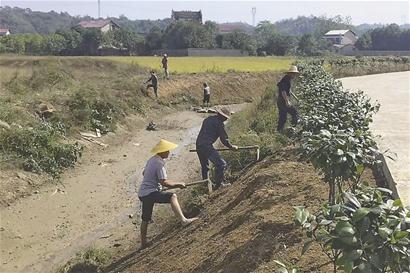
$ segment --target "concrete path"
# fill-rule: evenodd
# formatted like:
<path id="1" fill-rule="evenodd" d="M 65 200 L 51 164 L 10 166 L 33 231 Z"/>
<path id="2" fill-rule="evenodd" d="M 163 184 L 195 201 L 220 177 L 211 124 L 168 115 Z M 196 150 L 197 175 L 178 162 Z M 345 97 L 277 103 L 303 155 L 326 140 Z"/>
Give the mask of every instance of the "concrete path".
<path id="1" fill-rule="evenodd" d="M 393 156 L 396 160 L 392 160 L 386 157 L 386 162 L 397 188 L 399 196 L 405 205 L 410 205 L 410 71 L 405 72 L 391 73 L 345 78 L 341 79 L 344 87 L 353 91 L 362 90 L 375 101 L 379 101 L 381 105 L 380 110 L 375 116 L 371 129 L 375 135 L 381 135 L 376 140 L 381 151 L 389 150 L 388 155 Z"/>

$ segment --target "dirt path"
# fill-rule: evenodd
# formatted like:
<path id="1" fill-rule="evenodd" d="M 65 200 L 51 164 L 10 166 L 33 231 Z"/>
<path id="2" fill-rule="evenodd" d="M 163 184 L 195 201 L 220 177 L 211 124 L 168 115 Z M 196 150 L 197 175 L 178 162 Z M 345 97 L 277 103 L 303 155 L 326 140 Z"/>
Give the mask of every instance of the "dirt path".
<path id="1" fill-rule="evenodd" d="M 1 208 L 1 222 L 0 226 L 1 246 L 0 272 L 8 273 L 21 272 L 27 273 L 34 272 L 48 272 L 68 259 L 80 250 L 94 243 L 97 239 L 111 237 L 119 228 L 124 232 L 135 232 L 135 228 L 129 218 L 129 214 L 136 214 L 138 203 L 135 192 L 135 183 L 140 181 L 142 170 L 148 157 L 150 148 L 162 137 L 180 144 L 168 164 L 168 169 L 173 179 L 187 181 L 199 175 L 196 155 L 187 151 L 187 146 L 194 142 L 204 116 L 193 112 L 184 111 L 166 115 L 158 124 L 160 131 L 149 132 L 141 128 L 137 129 L 128 137 L 119 140 L 112 137 L 105 140 L 111 146 L 82 160 L 82 164 L 64 176 L 61 185 L 51 185 L 41 189 L 39 193 L 20 200 L 5 208 Z M 237 110 L 244 105 L 236 105 L 232 110 Z"/>

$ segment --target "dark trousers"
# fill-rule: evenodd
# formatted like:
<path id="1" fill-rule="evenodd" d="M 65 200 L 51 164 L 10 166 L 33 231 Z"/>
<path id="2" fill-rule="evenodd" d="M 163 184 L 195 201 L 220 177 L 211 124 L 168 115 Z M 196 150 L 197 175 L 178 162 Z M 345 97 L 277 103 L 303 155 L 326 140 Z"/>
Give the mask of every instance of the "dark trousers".
<path id="1" fill-rule="evenodd" d="M 299 116 L 298 117 L 298 113 L 295 107 L 293 106 L 287 107 L 285 103 L 280 101 L 277 101 L 277 104 L 279 112 L 279 117 L 277 129 L 278 132 L 282 132 L 284 128 L 285 124 L 287 120 L 287 114 L 290 114 L 292 118 L 292 122 L 291 120 L 292 125 L 297 125 Z"/>
<path id="2" fill-rule="evenodd" d="M 226 163 L 225 161 L 220 155 L 216 149 L 212 146 L 208 146 L 204 147 L 197 147 L 197 154 L 200 161 L 201 166 L 202 176 L 203 180 L 208 178 L 209 166 L 209 161 L 211 161 L 215 167 L 215 180 L 214 182 L 217 188 L 218 187 L 220 186 L 224 179 L 224 171 L 226 167 Z"/>
<path id="3" fill-rule="evenodd" d="M 157 92 L 158 86 L 157 85 L 149 84 L 147 85 L 147 89 L 151 87 L 154 89 L 154 93 L 157 98 L 158 96 Z"/>

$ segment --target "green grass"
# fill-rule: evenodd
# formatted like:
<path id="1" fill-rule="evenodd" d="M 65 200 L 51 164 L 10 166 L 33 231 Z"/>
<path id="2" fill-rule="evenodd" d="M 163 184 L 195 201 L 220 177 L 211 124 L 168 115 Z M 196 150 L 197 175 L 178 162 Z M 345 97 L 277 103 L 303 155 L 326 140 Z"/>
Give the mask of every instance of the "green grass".
<path id="1" fill-rule="evenodd" d="M 295 59 L 291 57 L 169 57 L 169 69 L 171 73 L 201 73 L 206 72 L 223 73 L 233 71 L 252 72 L 275 71 L 283 71 L 287 69 Z M 134 63 L 147 68 L 158 70 L 162 70 L 161 61 L 161 57 L 145 57 L 139 56 L 125 57 L 119 56 L 121 57 L 97 57 L 95 58 L 128 63 Z"/>
<path id="2" fill-rule="evenodd" d="M 20 58 L 10 58 L 0 59 L 0 120 L 12 126 L 7 130 L 0 129 L 0 169 L 15 167 L 38 173 L 46 173 L 57 179 L 65 169 L 73 166 L 81 155 L 82 148 L 75 141 L 79 136 L 78 131 L 90 131 L 95 132 L 97 128 L 103 133 L 115 131 L 117 123 L 122 121 L 126 115 L 143 114 L 150 105 L 150 100 L 141 94 L 141 79 L 145 78 L 147 71 L 134 65 L 105 61 L 98 61 L 87 58 Z M 57 110 L 51 115 L 39 115 L 38 108 L 42 103 L 51 104 Z"/>
<path id="3" fill-rule="evenodd" d="M 254 102 L 244 110 L 234 115 L 228 124 L 228 130 L 230 139 L 233 144 L 240 146 L 257 145 L 261 148 L 260 153 L 260 158 L 263 158 L 284 146 L 288 141 L 287 137 L 281 134 L 276 133 L 278 114 L 276 106 L 276 98 L 277 88 L 273 87 L 267 89 L 264 95 L 258 100 Z M 246 166 L 254 161 L 254 155 L 247 151 L 234 152 L 236 153 L 228 152 L 223 153 L 224 158 L 229 162 L 228 166 L 227 175 L 228 180 L 236 178 L 236 173 L 241 170 Z"/>
<path id="4" fill-rule="evenodd" d="M 76 273 L 81 272 L 94 273 L 101 272 L 100 269 L 108 264 L 112 260 L 111 253 L 107 250 L 92 247 L 82 252 L 79 252 L 74 258 L 69 261 L 64 265 L 57 269 L 56 273 Z"/>

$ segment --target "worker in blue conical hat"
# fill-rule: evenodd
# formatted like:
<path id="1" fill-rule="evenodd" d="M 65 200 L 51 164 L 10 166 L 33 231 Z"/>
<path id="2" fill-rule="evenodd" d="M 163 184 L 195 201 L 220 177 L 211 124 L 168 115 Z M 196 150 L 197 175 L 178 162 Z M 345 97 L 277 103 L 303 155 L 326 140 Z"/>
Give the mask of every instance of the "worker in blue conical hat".
<path id="1" fill-rule="evenodd" d="M 221 186 L 227 186 L 231 184 L 224 183 L 224 171 L 226 167 L 226 163 L 217 150 L 212 146 L 217 140 L 219 138 L 223 145 L 224 145 L 232 150 L 238 150 L 237 146 L 231 144 L 225 131 L 224 122 L 230 118 L 231 112 L 227 107 L 217 108 L 217 115 L 206 118 L 203 123 L 196 141 L 197 154 L 201 165 L 202 179 L 208 179 L 209 161 L 211 161 L 215 168 L 214 189 L 217 189 Z"/>
<path id="2" fill-rule="evenodd" d="M 141 238 L 141 244 L 140 249 L 147 247 L 147 233 L 148 225 L 151 220 L 153 209 L 155 203 L 170 203 L 175 214 L 184 224 L 188 224 L 198 219 L 199 218 L 186 218 L 183 213 L 175 193 L 162 191 L 162 186 L 169 188 L 184 188 L 186 187 L 184 183 L 175 182 L 168 179 L 167 173 L 165 167 L 165 160 L 169 155 L 171 150 L 175 149 L 178 145 L 163 139 L 162 138 L 159 142 L 151 151 L 153 155 L 148 161 L 143 172 L 143 179 L 139 189 L 138 196 L 142 204 Z"/>

